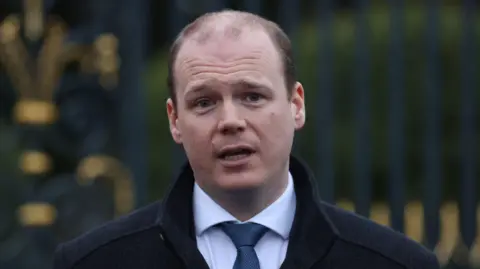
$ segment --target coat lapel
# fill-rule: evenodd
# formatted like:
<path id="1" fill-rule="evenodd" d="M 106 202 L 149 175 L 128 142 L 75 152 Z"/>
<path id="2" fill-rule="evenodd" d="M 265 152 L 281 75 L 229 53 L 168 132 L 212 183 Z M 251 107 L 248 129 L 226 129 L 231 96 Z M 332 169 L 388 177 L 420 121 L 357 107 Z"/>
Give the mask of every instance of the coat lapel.
<path id="1" fill-rule="evenodd" d="M 306 165 L 298 158 L 291 156 L 289 169 L 293 177 L 297 201 L 297 207 L 293 224 L 286 258 L 281 269 L 294 268 L 299 269 L 310 268 L 316 263 L 320 262 L 327 254 L 337 236 L 336 230 L 323 209 L 317 193 L 316 180 Z M 194 180 L 193 172 L 187 162 L 182 169 L 180 174 L 175 181 L 168 192 L 162 204 L 163 209 L 157 219 L 158 224 L 162 227 L 163 232 L 161 236 L 185 264 L 186 268 L 208 269 L 208 266 L 197 247 L 194 225 L 192 204 Z"/>

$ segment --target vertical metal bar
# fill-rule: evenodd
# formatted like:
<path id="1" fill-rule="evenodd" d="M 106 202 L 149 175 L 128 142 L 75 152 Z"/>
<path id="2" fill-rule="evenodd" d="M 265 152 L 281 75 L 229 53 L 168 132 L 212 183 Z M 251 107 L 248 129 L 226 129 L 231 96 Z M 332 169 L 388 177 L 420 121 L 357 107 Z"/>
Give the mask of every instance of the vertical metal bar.
<path id="1" fill-rule="evenodd" d="M 147 13 L 145 0 L 133 1 L 125 0 L 118 4 L 123 5 L 118 15 L 118 35 L 120 42 L 119 51 L 122 61 L 122 65 L 120 69 L 120 81 L 118 90 L 120 118 L 120 131 L 122 150 L 122 160 L 131 171 L 135 180 L 136 196 L 136 207 L 146 203 L 148 198 L 147 191 L 148 170 L 147 163 L 147 130 L 144 92 L 144 88 L 141 81 L 144 65 L 144 53 L 146 49 L 146 19 Z"/>
<path id="2" fill-rule="evenodd" d="M 475 39 L 475 21 L 476 11 L 475 0 L 464 0 L 463 21 L 462 26 L 463 30 L 461 48 L 461 117 L 460 122 L 461 128 L 460 141 L 461 163 L 460 225 L 461 229 L 461 236 L 463 241 L 470 250 L 476 237 L 476 199 L 475 195 L 476 189 L 475 183 L 476 169 L 478 166 L 478 162 L 475 158 L 475 152 L 477 148 L 478 134 L 476 135 L 477 114 L 475 100 L 477 100 L 478 88 L 476 84 L 476 57 L 475 53 L 478 46 Z"/>
<path id="3" fill-rule="evenodd" d="M 298 35 L 297 35 L 299 28 L 299 22 L 300 10 L 299 1 L 284 0 L 280 0 L 280 5 L 278 9 L 279 19 L 278 17 L 279 24 L 290 38 L 292 42 L 293 55 L 294 59 L 298 59 Z M 296 67 L 298 69 L 298 63 Z"/>
<path id="4" fill-rule="evenodd" d="M 391 214 L 390 217 L 390 223 L 393 229 L 402 232 L 404 231 L 404 218 L 405 192 L 404 181 L 405 177 L 404 168 L 405 170 L 404 151 L 405 142 L 404 133 L 404 73 L 404 53 L 403 49 L 404 33 L 404 6 L 403 1 L 390 0 L 390 12 L 391 16 L 389 63 L 389 138 L 389 168 L 390 176 L 389 189 Z"/>
<path id="5" fill-rule="evenodd" d="M 178 5 L 177 0 L 170 0 L 168 6 L 167 6 L 169 10 L 168 15 L 168 24 L 169 32 L 168 30 L 169 39 L 173 42 L 176 36 L 187 23 L 187 19 L 183 12 L 178 8 Z"/>
<path id="6" fill-rule="evenodd" d="M 334 203 L 334 171 L 333 148 L 333 104 L 334 100 L 333 95 L 334 88 L 333 81 L 334 71 L 333 73 L 334 64 L 333 55 L 334 51 L 333 46 L 333 0 L 319 0 L 317 23 L 318 23 L 318 35 L 321 41 L 319 46 L 318 75 L 318 90 L 316 103 L 317 111 L 315 128 L 317 137 L 317 154 L 319 157 L 319 165 L 317 165 L 317 173 L 319 176 L 319 191 L 323 199 L 328 202 Z"/>
<path id="7" fill-rule="evenodd" d="M 439 35 L 439 5 L 438 1 L 432 0 L 427 1 L 427 16 L 426 43 L 425 51 L 427 58 L 427 65 L 425 81 L 425 87 L 426 91 L 425 98 L 425 146 L 424 150 L 425 164 L 425 171 L 426 175 L 423 195 L 424 211 L 424 219 L 425 245 L 433 251 L 439 240 L 440 232 L 440 218 L 439 213 L 441 202 L 441 197 L 442 175 L 440 169 L 441 165 L 440 152 L 440 101 L 441 85 L 439 73 L 439 55 L 438 51 Z"/>
<path id="8" fill-rule="evenodd" d="M 279 23 L 283 29 L 290 38 L 292 42 L 293 57 L 296 63 L 296 69 L 297 75 L 299 72 L 299 66 L 298 61 L 299 57 L 298 44 L 298 38 L 299 22 L 300 10 L 299 1 L 285 0 L 280 0 L 280 5 L 278 8 L 278 19 Z M 299 146 L 298 142 L 299 136 L 297 135 L 294 140 L 293 146 L 293 150 L 294 154 L 299 154 Z"/>
<path id="9" fill-rule="evenodd" d="M 261 14 L 262 2 L 264 1 L 258 0 L 244 0 L 245 10 L 252 13 L 259 15 Z"/>
<path id="10" fill-rule="evenodd" d="M 355 141 L 356 145 L 355 152 L 355 176 L 354 180 L 355 190 L 355 209 L 358 214 L 368 217 L 370 212 L 371 194 L 371 143 L 370 120 L 370 55 L 368 45 L 368 41 L 370 40 L 368 23 L 367 18 L 367 9 L 369 5 L 369 0 L 360 0 L 356 2 L 357 6 L 356 17 L 356 38 L 355 55 L 356 65 L 354 83 L 355 97 L 355 118 L 356 116 Z"/>
<path id="11" fill-rule="evenodd" d="M 177 4 L 177 0 L 170 0 L 168 7 L 170 9 L 168 13 L 169 17 L 168 18 L 169 23 L 168 23 L 170 39 L 172 43 L 176 37 L 182 29 L 188 22 L 187 16 L 179 9 Z M 170 144 L 170 148 L 172 152 L 172 157 L 170 161 L 170 173 L 173 180 L 178 173 L 182 165 L 186 162 L 187 158 L 182 147 L 171 140 Z M 167 145 L 164 146 L 167 147 Z"/>
<path id="12" fill-rule="evenodd" d="M 280 5 L 278 10 L 279 14 L 279 23 L 287 34 L 293 39 L 295 39 L 296 30 L 298 29 L 299 9 L 299 1 L 284 0 L 280 0 Z M 293 44 L 297 44 L 294 41 Z"/>

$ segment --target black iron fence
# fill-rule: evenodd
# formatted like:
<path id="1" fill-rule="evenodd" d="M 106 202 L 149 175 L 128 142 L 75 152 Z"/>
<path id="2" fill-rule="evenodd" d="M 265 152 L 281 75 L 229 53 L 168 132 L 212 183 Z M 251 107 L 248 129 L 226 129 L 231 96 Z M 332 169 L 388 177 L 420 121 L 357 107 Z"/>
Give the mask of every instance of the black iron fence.
<path id="1" fill-rule="evenodd" d="M 435 251 L 445 268 L 480 268 L 480 206 L 478 194 L 480 187 L 479 63 L 480 21 L 478 1 L 413 1 L 251 0 L 237 1 L 215 0 L 170 0 L 157 10 L 147 11 L 147 1 L 86 1 L 76 5 L 60 1 L 26 1 L 0 2 L 0 220 L 0 268 L 51 268 L 51 253 L 57 244 L 158 197 L 169 180 L 184 159 L 181 149 L 171 146 L 166 119 L 162 114 L 165 96 L 165 49 L 152 56 L 145 75 L 143 61 L 149 33 L 166 32 L 169 40 L 194 17 L 204 12 L 226 8 L 241 9 L 264 15 L 278 22 L 293 39 L 300 79 L 306 88 L 307 125 L 295 142 L 295 151 L 310 163 L 319 180 L 319 189 L 323 198 L 402 232 Z M 161 23 L 147 25 L 148 15 L 161 17 Z M 142 80 L 146 77 L 147 88 L 142 87 Z"/>
<path id="2" fill-rule="evenodd" d="M 480 90 L 478 79 L 480 25 L 478 3 L 470 0 L 441 3 L 437 1 L 331 1 L 327 0 L 311 1 L 232 1 L 211 1 L 195 4 L 191 1 L 170 1 L 169 24 L 172 36 L 195 15 L 204 12 L 232 7 L 264 15 L 278 22 L 292 38 L 301 81 L 306 89 L 307 111 L 307 130 L 300 133 L 294 150 L 311 164 L 319 180 L 319 190 L 324 200 L 335 203 L 403 232 L 436 252 L 442 264 L 454 268 L 468 268 L 479 265 L 480 249 L 480 206 L 479 141 L 480 133 L 478 105 Z M 185 158 L 181 150 L 175 147 L 176 164 Z"/>
<path id="3" fill-rule="evenodd" d="M 0 269 L 52 268 L 52 253 L 57 244 L 134 209 L 137 205 L 144 204 L 147 198 L 146 117 L 142 109 L 145 101 L 141 74 L 145 58 L 147 1 L 82 1 L 26 0 L 22 1 L 1 1 L 0 6 L 0 137 Z"/>

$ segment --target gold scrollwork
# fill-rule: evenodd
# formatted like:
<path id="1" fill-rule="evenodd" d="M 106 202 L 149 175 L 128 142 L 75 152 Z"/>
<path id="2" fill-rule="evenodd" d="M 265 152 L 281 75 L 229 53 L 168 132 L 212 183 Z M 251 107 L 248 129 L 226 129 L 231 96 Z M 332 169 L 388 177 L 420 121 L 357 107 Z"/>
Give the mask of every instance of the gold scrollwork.
<path id="1" fill-rule="evenodd" d="M 407 236 L 416 241 L 420 243 L 424 240 L 424 208 L 422 203 L 418 201 L 414 201 L 407 204 L 405 208 L 405 214 L 406 218 L 405 223 L 405 232 Z"/>
<path id="2" fill-rule="evenodd" d="M 118 81 L 119 58 L 118 55 L 118 41 L 116 37 L 112 34 L 103 34 L 98 37 L 95 42 L 94 45 L 96 55 L 97 55 L 95 64 L 96 68 L 100 75 L 100 82 L 103 87 L 107 89 L 113 88 L 117 85 Z"/>
<path id="3" fill-rule="evenodd" d="M 370 212 L 371 218 L 372 220 L 380 224 L 385 226 L 389 226 L 391 225 L 390 221 L 390 217 L 391 213 L 389 208 L 387 204 L 383 203 L 375 203 L 372 205 L 371 214 Z"/>
<path id="4" fill-rule="evenodd" d="M 15 114 L 16 118 L 20 123 L 33 124 L 49 124 L 56 120 L 56 109 L 52 100 L 55 88 L 63 71 L 64 64 L 59 61 L 62 51 L 65 33 L 65 26 L 60 22 L 54 22 L 49 29 L 37 61 L 37 72 L 32 72 L 31 67 L 35 65 L 19 35 L 20 23 L 16 16 L 11 15 L 0 25 L 0 60 L 3 64 L 14 86 L 20 92 L 20 97 L 15 109 Z"/>
<path id="5" fill-rule="evenodd" d="M 57 214 L 56 208 L 52 205 L 48 203 L 40 202 L 31 202 L 33 203 L 28 203 L 21 205 L 18 209 L 18 217 L 19 221 L 22 226 L 47 226 L 51 225 L 55 222 Z"/>
<path id="6" fill-rule="evenodd" d="M 435 249 L 435 253 L 437 254 L 437 257 L 442 265 L 446 264 L 450 260 L 453 255 L 459 237 L 459 212 L 457 204 L 452 202 L 453 203 L 448 203 L 442 206 L 440 213 L 441 231 L 440 236 L 440 240 Z"/>
<path id="7" fill-rule="evenodd" d="M 107 33 L 99 36 L 93 45 L 89 46 L 73 44 L 65 44 L 65 37 L 68 29 L 61 19 L 51 17 L 46 28 L 43 45 L 36 60 L 32 59 L 19 33 L 21 24 L 17 15 L 9 15 L 0 25 L 0 60 L 12 82 L 15 89 L 19 91 L 20 101 L 29 100 L 19 105 L 20 110 L 25 110 L 25 103 L 29 103 L 28 111 L 41 109 L 50 115 L 52 115 L 53 95 L 66 65 L 71 62 L 79 61 L 82 71 L 89 70 L 99 74 L 101 84 L 105 89 L 110 89 L 116 86 L 118 81 L 119 58 L 118 53 L 118 39 L 112 34 Z M 27 8 L 25 22 L 27 29 L 31 20 L 36 21 L 39 11 L 34 11 L 41 0 L 24 0 Z M 33 38 L 42 31 L 29 27 Z M 42 106 L 37 103 L 32 106 L 30 100 L 42 101 Z M 40 118 L 29 113 L 28 119 Z M 36 120 L 35 123 L 40 123 L 44 120 Z M 26 113 L 18 111 L 19 116 Z M 52 105 L 44 105 L 46 101 Z M 23 115 L 18 117 L 24 119 Z M 32 69 L 35 64 L 36 68 Z"/>
<path id="8" fill-rule="evenodd" d="M 26 174 L 31 175 L 37 175 L 46 173 L 50 170 L 52 165 L 50 157 L 46 153 L 37 151 L 26 151 L 21 154 L 20 160 L 20 167 L 22 171 Z"/>
<path id="9" fill-rule="evenodd" d="M 25 22 L 25 33 L 26 37 L 33 41 L 37 41 L 41 37 L 43 33 L 44 24 L 43 17 L 44 16 L 43 11 L 43 0 L 24 0 Z"/>
<path id="10" fill-rule="evenodd" d="M 20 30 L 20 21 L 18 17 L 14 15 L 9 15 L 0 25 L 0 60 L 3 65 L 6 72 L 9 76 L 13 85 L 20 94 L 20 98 L 30 99 L 35 98 L 32 77 L 28 68 L 31 64 L 28 52 L 19 34 Z"/>
<path id="11" fill-rule="evenodd" d="M 94 180 L 101 178 L 107 178 L 112 180 L 114 185 L 114 193 L 115 215 L 118 216 L 123 215 L 134 209 L 134 189 L 131 174 L 125 166 L 118 160 L 110 156 L 102 155 L 95 155 L 84 158 L 80 163 L 77 170 L 78 181 L 80 185 L 85 185 Z"/>
<path id="12" fill-rule="evenodd" d="M 21 124 L 40 125 L 45 125 L 54 123 L 56 121 L 58 114 L 56 106 L 52 103 L 43 101 L 33 100 L 21 100 L 16 103 L 14 110 L 14 115 L 16 122 Z"/>
<path id="13" fill-rule="evenodd" d="M 4 44 L 11 42 L 16 39 L 19 32 L 20 25 L 18 17 L 13 15 L 9 15 L 4 21 L 1 25 L 0 29 L 1 31 L 0 41 L 3 45 Z"/>
<path id="14" fill-rule="evenodd" d="M 459 219 L 459 210 L 457 202 L 446 202 L 440 209 L 440 238 L 438 243 L 434 250 L 441 265 L 447 264 L 450 260 L 454 260 L 459 263 L 469 260 L 471 264 L 478 267 L 480 264 L 480 206 L 478 206 L 477 211 L 478 226 L 477 227 L 478 235 L 472 249 L 469 250 L 461 241 Z M 405 234 L 410 238 L 418 242 L 423 242 L 425 233 L 424 220 L 424 209 L 423 204 L 419 201 L 412 201 L 405 206 Z M 387 203 L 373 203 L 370 215 L 370 219 L 378 223 L 386 226 L 390 226 L 389 218 L 391 213 Z M 336 204 L 347 211 L 355 211 L 355 204 L 348 200 L 340 200 Z"/>
<path id="15" fill-rule="evenodd" d="M 47 33 L 44 40 L 44 43 L 39 53 L 37 61 L 36 87 L 40 97 L 43 100 L 47 100 L 51 101 L 57 85 L 64 70 L 66 63 L 61 61 L 62 52 L 64 48 L 64 41 L 66 34 L 66 25 L 59 19 L 53 20 L 53 18 L 47 29 Z"/>

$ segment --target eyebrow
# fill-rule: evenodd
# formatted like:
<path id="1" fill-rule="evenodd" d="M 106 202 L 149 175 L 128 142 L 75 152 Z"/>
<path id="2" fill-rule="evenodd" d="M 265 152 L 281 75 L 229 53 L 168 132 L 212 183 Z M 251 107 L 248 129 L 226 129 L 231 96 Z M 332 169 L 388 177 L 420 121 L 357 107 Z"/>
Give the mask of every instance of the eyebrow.
<path id="1" fill-rule="evenodd" d="M 183 95 L 185 99 L 188 99 L 207 90 L 209 88 L 214 86 L 215 85 L 215 81 L 213 80 L 206 80 L 208 81 L 203 81 L 194 83 L 193 85 L 187 86 L 187 87 Z"/>
<path id="2" fill-rule="evenodd" d="M 186 96 L 204 91 L 210 87 L 214 87 L 215 85 L 222 84 L 222 83 L 215 79 L 210 79 L 212 80 L 207 80 L 190 86 L 185 95 Z M 229 84 L 234 87 L 242 86 L 240 87 L 259 88 L 265 88 L 269 89 L 273 87 L 268 83 L 263 83 L 255 80 L 249 79 L 240 79 L 230 83 Z"/>
<path id="3" fill-rule="evenodd" d="M 235 86 L 239 86 L 251 88 L 271 88 L 271 85 L 268 85 L 271 83 L 262 83 L 254 80 L 250 80 L 242 79 L 237 81 L 236 81 L 232 84 Z"/>

